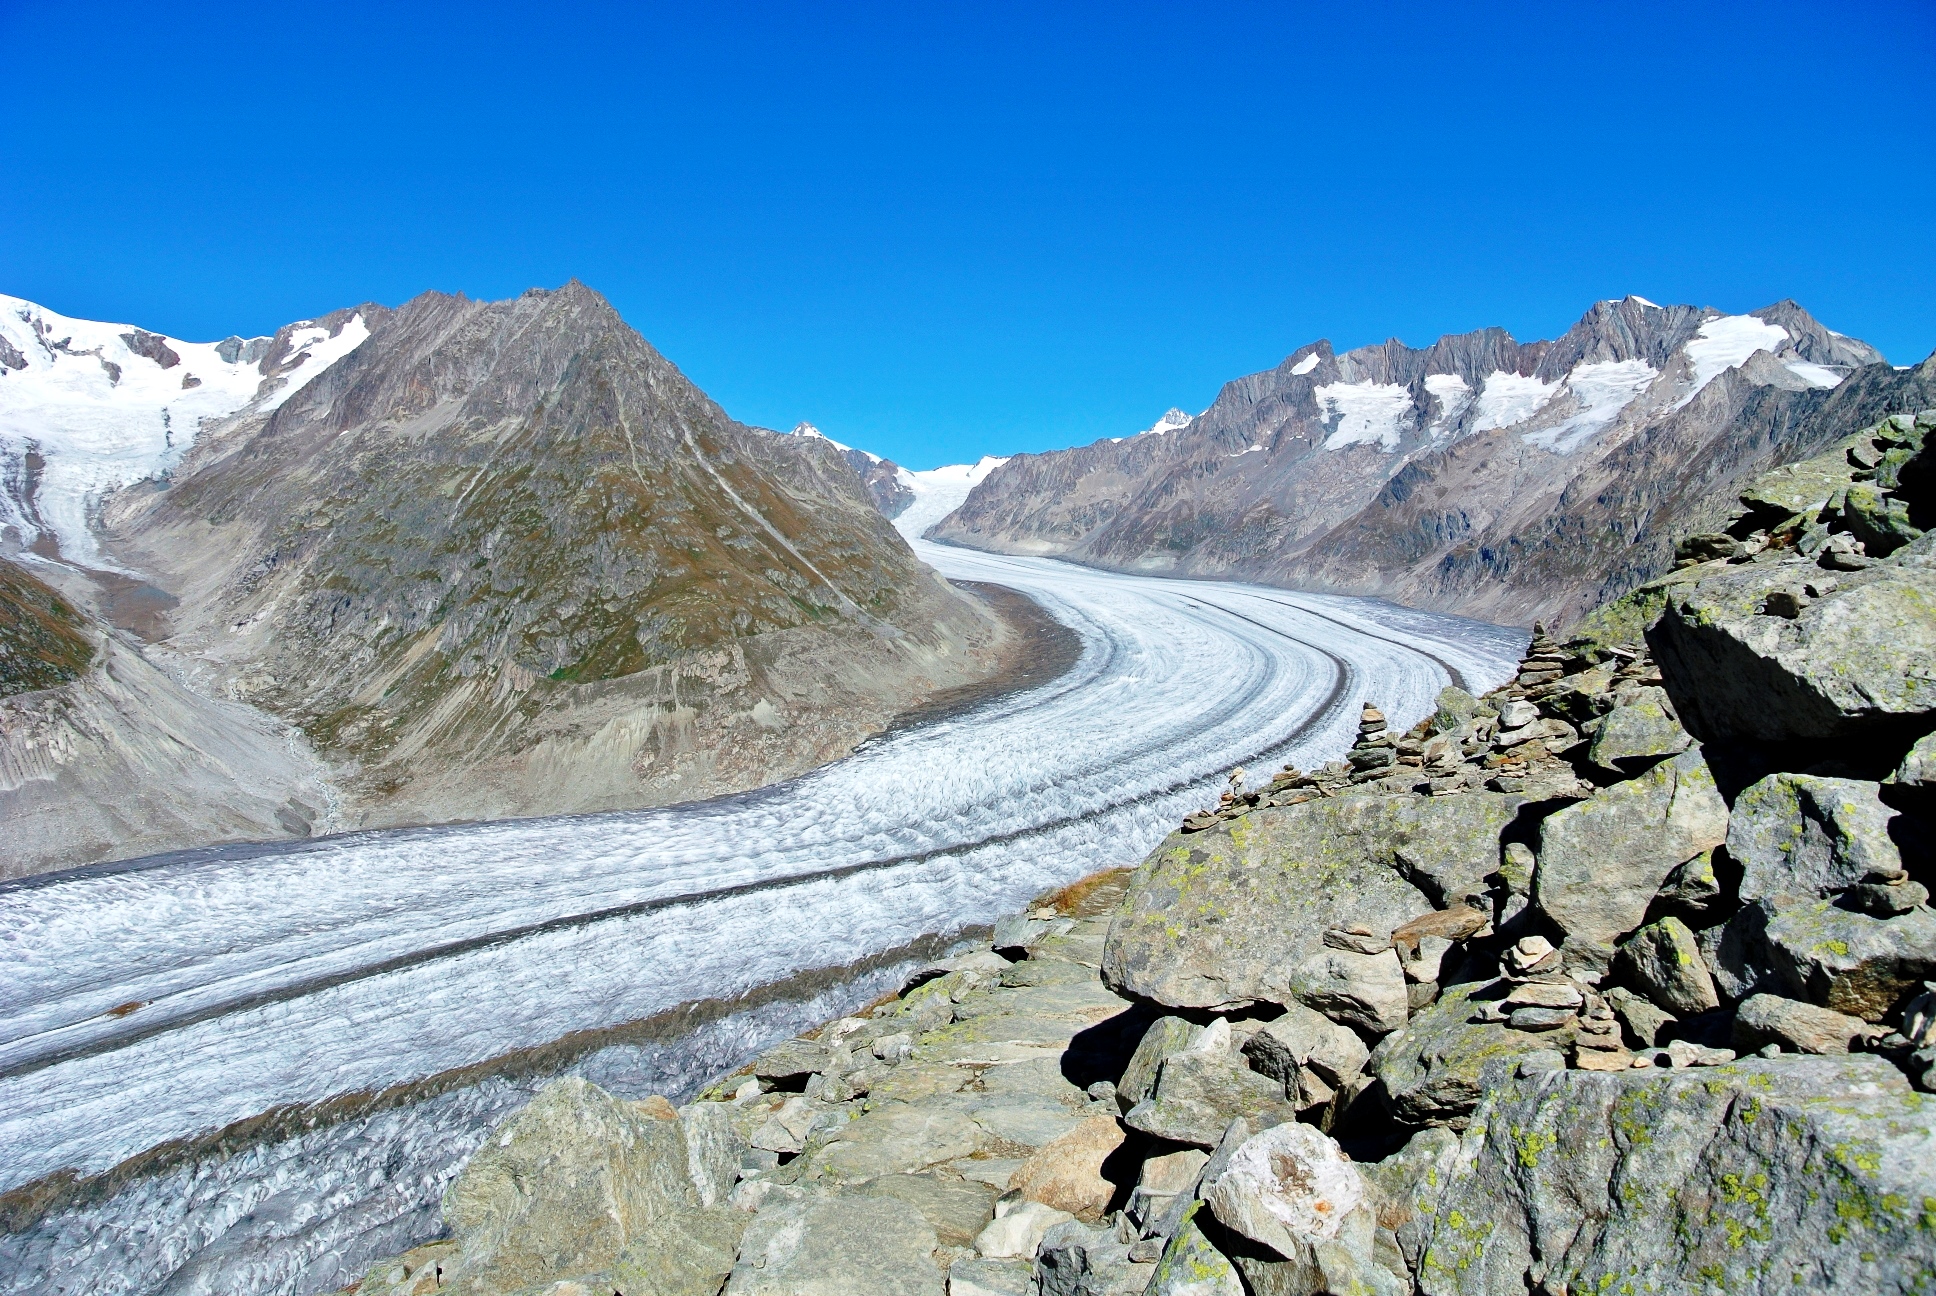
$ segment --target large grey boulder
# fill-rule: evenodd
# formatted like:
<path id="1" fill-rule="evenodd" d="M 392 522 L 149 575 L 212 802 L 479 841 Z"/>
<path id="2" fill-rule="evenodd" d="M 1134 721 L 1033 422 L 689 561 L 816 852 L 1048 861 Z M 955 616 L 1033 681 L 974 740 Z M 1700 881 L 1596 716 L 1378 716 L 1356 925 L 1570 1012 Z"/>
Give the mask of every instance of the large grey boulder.
<path id="1" fill-rule="evenodd" d="M 1391 1231 L 1408 1272 L 1416 1272 L 1428 1244 L 1440 1194 L 1448 1180 L 1460 1148 L 1460 1135 L 1445 1127 L 1429 1127 L 1414 1134 L 1402 1149 L 1377 1162 L 1361 1165 L 1360 1170 L 1377 1195 L 1379 1223 Z"/>
<path id="2" fill-rule="evenodd" d="M 631 1239 L 609 1271 L 610 1288 L 634 1296 L 716 1296 L 735 1263 L 739 1245 L 752 1216 L 724 1205 L 708 1208 L 683 1210 L 655 1219 Z"/>
<path id="3" fill-rule="evenodd" d="M 1568 937 L 1607 946 L 1641 925 L 1658 890 L 1678 865 L 1721 844 L 1727 835 L 1728 810 L 1698 747 L 1658 763 L 1644 773 L 1556 812 L 1543 821 L 1534 902 Z"/>
<path id="4" fill-rule="evenodd" d="M 1502 999 L 1507 987 L 1499 981 L 1448 986 L 1436 1001 L 1411 1018 L 1404 1028 L 1385 1038 L 1372 1052 L 1366 1068 L 1382 1082 L 1392 1114 L 1403 1124 L 1461 1127 L 1483 1096 L 1482 1072 L 1491 1063 L 1553 1048 L 1552 1036 L 1519 1031 L 1499 1023 L 1473 1020 L 1482 1005 Z"/>
<path id="5" fill-rule="evenodd" d="M 1036 1296 L 1141 1296 L 1147 1289 L 1155 1265 L 1130 1263 L 1127 1244 L 1120 1239 L 1113 1228 L 1098 1228 L 1072 1220 L 1049 1229 L 1037 1254 L 1034 1276 Z"/>
<path id="6" fill-rule="evenodd" d="M 1334 1090 L 1361 1073 L 1370 1053 L 1355 1031 L 1302 1004 L 1290 1004 L 1281 1017 L 1267 1023 L 1245 1042 L 1242 1049 L 1254 1069 L 1283 1083 L 1287 1095 L 1296 1094 L 1300 1071 L 1307 1069 Z"/>
<path id="7" fill-rule="evenodd" d="M 1259 810 L 1198 833 L 1173 835 L 1139 867 L 1125 908 L 1113 921 L 1102 962 L 1105 984 L 1124 994 L 1176 1007 L 1223 1010 L 1260 1002 L 1280 1002 L 1287 993 L 1283 974 L 1320 951 L 1325 929 L 1360 924 L 1382 934 L 1434 908 L 1432 899 L 1480 888 L 1480 880 L 1499 868 L 1499 834 L 1517 810 L 1517 798 L 1474 794 L 1459 797 L 1351 796 Z"/>
<path id="8" fill-rule="evenodd" d="M 1254 1127 L 1295 1119 L 1296 1107 L 1288 1101 L 1281 1083 L 1253 1070 L 1235 1051 L 1184 1052 L 1172 1055 L 1164 1061 L 1151 1095 L 1131 1108 L 1123 1119 L 1129 1127 L 1162 1139 L 1206 1148 L 1215 1147 L 1234 1118 L 1246 1117 Z"/>
<path id="9" fill-rule="evenodd" d="M 1855 1042 L 1869 1039 L 1879 1031 L 1862 1020 L 1822 1007 L 1769 994 L 1756 994 L 1737 1006 L 1732 1029 L 1732 1044 L 1742 1054 L 1758 1051 L 1768 1044 L 1778 1044 L 1791 1051 L 1818 1054 L 1847 1054 Z"/>
<path id="10" fill-rule="evenodd" d="M 1183 1017 L 1167 1016 L 1158 1019 L 1147 1028 L 1116 1086 L 1117 1097 L 1125 1110 L 1146 1097 L 1154 1083 L 1165 1058 L 1184 1049 L 1200 1029 Z"/>
<path id="11" fill-rule="evenodd" d="M 1900 1072 L 1879 1057 L 1856 1055 L 1758 1060 L 1690 1070 L 1550 1071 L 1500 1081 L 1472 1121 L 1443 1194 L 1418 1280 L 1427 1296 L 1521 1296 L 1530 1291 L 1729 1291 L 1904 1292 L 1917 1290 L 1936 1267 L 1936 1241 L 1928 1206 L 1936 1180 L 1936 1107 L 1912 1092 Z"/>
<path id="12" fill-rule="evenodd" d="M 1290 994 L 1273 996 L 1278 1002 L 1297 1001 L 1336 1021 L 1381 1036 L 1404 1025 L 1409 1005 L 1405 976 L 1396 951 L 1388 947 L 1375 954 L 1324 946 L 1302 963 L 1291 969 L 1280 983 Z"/>
<path id="13" fill-rule="evenodd" d="M 1694 741 L 1673 714 L 1664 690 L 1652 687 L 1641 689 L 1632 701 L 1611 708 L 1601 720 L 1588 749 L 1588 761 L 1599 768 L 1623 775 L 1634 773 L 1652 761 L 1685 751 Z"/>
<path id="14" fill-rule="evenodd" d="M 885 1196 L 812 1194 L 793 1201 L 780 1201 L 760 1210 L 747 1229 L 723 1296 L 945 1296 L 944 1275 L 934 1259 L 938 1235 L 918 1210 Z"/>
<path id="15" fill-rule="evenodd" d="M 1777 741 L 1854 737 L 1889 730 L 1936 713 L 1936 572 L 1896 565 L 1880 565 L 1858 572 L 1827 573 L 1809 564 L 1731 566 L 1677 591 L 1649 639 L 1680 717 L 1704 740 L 1749 739 Z"/>
<path id="16" fill-rule="evenodd" d="M 622 1102 L 578 1077 L 567 1077 L 549 1084 L 525 1107 L 498 1126 L 447 1190 L 442 1209 L 462 1252 L 446 1283 L 460 1293 L 509 1291 L 549 1280 L 609 1268 L 633 1240 L 699 1206 L 689 1175 L 685 1133 L 669 1105 Z"/>
<path id="17" fill-rule="evenodd" d="M 1821 900 L 1778 909 L 1767 917 L 1762 938 L 1770 966 L 1791 997 L 1806 1000 L 1873 1023 L 1879 1022 L 1920 988 L 1922 982 L 1936 976 L 1936 915 L 1924 908 L 1884 920 L 1837 907 L 1831 901 Z"/>
<path id="18" fill-rule="evenodd" d="M 1719 1007 L 1719 996 L 1694 933 L 1679 918 L 1669 917 L 1640 929 L 1622 947 L 1614 965 L 1616 971 L 1644 992 L 1653 1002 L 1677 1015 L 1694 1015 Z"/>
<path id="19" fill-rule="evenodd" d="M 1879 800 L 1880 785 L 1856 780 L 1777 772 L 1741 791 L 1730 817 L 1727 840 L 1728 853 L 1744 869 L 1738 893 L 1745 902 L 1783 894 L 1799 898 L 1831 895 L 1872 875 L 1879 879 L 1903 876 L 1901 854 L 1889 834 L 1889 821 L 1898 813 Z"/>

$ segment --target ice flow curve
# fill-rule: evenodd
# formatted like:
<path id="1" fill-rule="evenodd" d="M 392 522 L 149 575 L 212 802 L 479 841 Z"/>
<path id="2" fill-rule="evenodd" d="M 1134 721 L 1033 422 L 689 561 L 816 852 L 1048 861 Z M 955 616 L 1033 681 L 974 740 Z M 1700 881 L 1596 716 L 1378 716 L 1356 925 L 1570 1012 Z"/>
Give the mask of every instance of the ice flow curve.
<path id="1" fill-rule="evenodd" d="M 850 758 L 760 793 L 659 810 L 363 834 L 294 845 L 199 852 L 0 887 L 0 1191 L 64 1169 L 93 1174 L 168 1140 L 194 1137 L 279 1106 L 408 1082 L 580 1032 L 607 1029 L 691 1000 L 731 995 L 810 968 L 835 966 L 1008 910 L 1042 887 L 1141 856 L 1236 763 L 1260 757 L 1308 762 L 1343 750 L 1362 696 L 1410 721 L 1455 671 L 1482 688 L 1510 672 L 1524 636 L 1489 626 L 1366 602 L 1231 584 L 1121 576 L 1048 560 L 984 554 L 915 540 L 972 482 L 926 490 L 899 523 L 924 559 L 950 578 L 1002 583 L 1030 595 L 1082 638 L 1079 663 L 1055 682 L 868 744 Z"/>

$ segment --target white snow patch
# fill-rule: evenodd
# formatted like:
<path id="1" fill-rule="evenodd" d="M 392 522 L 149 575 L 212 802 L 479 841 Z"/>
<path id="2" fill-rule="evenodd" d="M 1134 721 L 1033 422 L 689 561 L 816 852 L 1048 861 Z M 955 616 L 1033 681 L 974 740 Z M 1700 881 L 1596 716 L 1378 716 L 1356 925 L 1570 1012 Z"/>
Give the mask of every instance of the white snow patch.
<path id="1" fill-rule="evenodd" d="M 14 527 L 25 544 L 51 532 L 68 561 L 112 568 L 100 553 L 87 523 L 90 512 L 111 490 L 145 479 L 161 477 L 176 466 L 205 423 L 234 414 L 259 398 L 264 379 L 258 363 L 223 361 L 216 344 L 162 339 L 181 361 L 169 367 L 133 351 L 123 337 L 145 331 L 134 326 L 69 318 L 21 299 L 0 295 L 0 334 L 27 362 L 22 370 L 0 369 L 0 481 L 24 481 L 24 456 L 35 449 L 44 461 L 32 500 L 0 490 L 0 527 Z M 273 409 L 368 337 L 368 328 L 358 315 L 332 339 L 323 328 L 302 329 L 294 338 L 302 363 L 258 408 Z"/>
<path id="2" fill-rule="evenodd" d="M 1138 437 L 1164 434 L 1182 429 L 1194 422 L 1194 417 L 1175 407 L 1166 412 L 1153 426 L 1133 435 Z M 1131 437 L 1108 438 L 1113 443 L 1118 443 L 1135 438 Z"/>
<path id="3" fill-rule="evenodd" d="M 1323 449 L 1332 450 L 1355 444 L 1376 442 L 1385 451 L 1396 450 L 1401 437 L 1403 425 L 1412 412 L 1411 398 L 1406 386 L 1362 382 L 1327 384 L 1313 390 L 1326 419 L 1336 418 L 1339 422 L 1323 443 Z"/>
<path id="4" fill-rule="evenodd" d="M 1264 448 L 1259 444 L 1253 443 L 1245 449 L 1227 456 L 1234 458 L 1239 457 L 1256 452 L 1262 452 Z"/>
<path id="5" fill-rule="evenodd" d="M 1827 367 L 1805 361 L 1793 360 L 1785 363 L 1786 368 L 1814 387 L 1823 389 L 1835 387 L 1842 381 L 1844 376 Z"/>
<path id="6" fill-rule="evenodd" d="M 1438 401 L 1439 411 L 1427 429 L 1429 435 L 1435 440 L 1443 439 L 1472 402 L 1473 392 L 1462 376 L 1455 374 L 1434 374 L 1426 376 L 1424 383 L 1426 390 Z"/>
<path id="7" fill-rule="evenodd" d="M 1317 366 L 1320 360 L 1319 353 L 1311 352 L 1291 368 L 1291 374 L 1295 376 L 1301 376 L 1312 372 Z"/>
<path id="8" fill-rule="evenodd" d="M 893 525 L 909 540 L 917 539 L 962 504 L 975 487 L 992 471 L 1008 461 L 1006 457 L 985 456 L 972 465 L 949 465 L 922 471 L 902 470 L 899 481 L 916 495 L 914 501 L 893 520 Z"/>
<path id="9" fill-rule="evenodd" d="M 1479 432 L 1516 425 L 1529 419 L 1555 395 L 1561 383 L 1543 383 L 1535 377 L 1496 371 L 1487 377 L 1477 400 L 1477 417 L 1471 431 Z"/>
<path id="10" fill-rule="evenodd" d="M 793 428 L 790 435 L 825 440 L 835 448 L 844 452 L 848 451 L 852 448 L 825 436 L 817 427 L 806 421 L 802 421 Z M 871 461 L 879 462 L 879 457 L 868 452 L 862 451 Z"/>
<path id="11" fill-rule="evenodd" d="M 321 373 L 366 341 L 371 331 L 358 313 L 348 321 L 333 339 L 326 330 L 315 328 L 303 330 L 300 335 L 292 335 L 291 359 L 299 359 L 299 367 L 284 376 L 285 385 L 275 390 L 259 407 L 265 411 L 277 409 Z"/>
<path id="12" fill-rule="evenodd" d="M 1658 304 L 1637 294 L 1629 294 L 1627 299 L 1636 302 L 1645 307 L 1656 309 L 1662 309 Z"/>
<path id="13" fill-rule="evenodd" d="M 1755 352 L 1765 350 L 1773 352 L 1790 337 L 1785 329 L 1750 315 L 1720 316 L 1704 322 L 1697 335 L 1682 347 L 1694 369 L 1693 385 L 1676 407 L 1684 405 L 1721 373 L 1743 364 Z"/>
<path id="14" fill-rule="evenodd" d="M 1578 412 L 1551 427 L 1523 434 L 1523 440 L 1562 455 L 1570 452 L 1613 423 L 1627 406 L 1658 377 L 1658 371 L 1642 359 L 1579 365 L 1570 373 L 1564 384 L 1578 403 Z"/>

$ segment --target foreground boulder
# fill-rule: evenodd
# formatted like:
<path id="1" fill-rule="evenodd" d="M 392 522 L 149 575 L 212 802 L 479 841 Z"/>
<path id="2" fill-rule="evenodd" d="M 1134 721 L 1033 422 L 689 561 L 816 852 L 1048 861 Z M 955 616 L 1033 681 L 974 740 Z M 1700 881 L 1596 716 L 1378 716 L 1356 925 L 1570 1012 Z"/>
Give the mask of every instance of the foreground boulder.
<path id="1" fill-rule="evenodd" d="M 1726 841 L 1729 811 L 1698 748 L 1662 761 L 1637 778 L 1615 784 L 1597 796 L 1562 809 L 1542 822 L 1536 893 L 1537 906 L 1569 937 L 1608 946 L 1643 923 L 1653 898 L 1676 867 Z"/>
<path id="2" fill-rule="evenodd" d="M 1853 738 L 1928 721 L 1936 712 L 1936 573 L 1900 566 L 1878 566 L 1855 572 L 1825 572 L 1811 564 L 1729 567 L 1679 591 L 1650 637 L 1677 711 L 1702 740 L 1741 739 L 1776 741 Z"/>
<path id="3" fill-rule="evenodd" d="M 1919 1291 L 1936 1269 L 1936 1225 L 1929 1193 L 1936 1180 L 1936 1107 L 1912 1092 L 1900 1072 L 1878 1057 L 1850 1056 L 1753 1061 L 1695 1071 L 1552 1071 L 1501 1082 L 1475 1116 L 1440 1200 L 1418 1283 L 1429 1296 L 1523 1296 L 1527 1291 L 1641 1291 Z"/>
<path id="4" fill-rule="evenodd" d="M 1887 880 L 1905 876 L 1900 853 L 1890 836 L 1889 825 L 1897 812 L 1880 801 L 1878 783 L 1779 772 L 1762 779 L 1739 794 L 1732 812 L 1727 839 L 1728 852 L 1744 871 L 1738 894 L 1746 902 L 1784 894 L 1801 898 L 1830 895 L 1868 879 Z"/>
<path id="5" fill-rule="evenodd" d="M 690 1174 L 686 1131 L 668 1103 L 627 1103 L 574 1076 L 548 1085 L 528 1106 L 505 1122 L 477 1152 L 445 1195 L 444 1212 L 462 1254 L 444 1279 L 452 1290 L 489 1293 L 514 1290 L 560 1274 L 601 1272 L 620 1265 L 654 1270 L 653 1255 L 679 1254 L 686 1269 L 698 1268 L 687 1290 L 716 1289 L 731 1263 L 744 1217 L 722 1207 L 702 1208 Z"/>
<path id="6" fill-rule="evenodd" d="M 1296 999 L 1288 974 L 1322 954 L 1326 929 L 1355 925 L 1383 935 L 1438 906 L 1433 901 L 1481 888 L 1481 880 L 1499 868 L 1500 834 L 1516 814 L 1517 797 L 1481 793 L 1455 797 L 1353 796 L 1257 810 L 1199 833 L 1174 835 L 1146 860 L 1131 883 L 1131 902 L 1112 925 L 1103 963 L 1104 982 L 1120 993 L 1176 1007 L 1224 1011 L 1258 1002 L 1285 1003 Z"/>

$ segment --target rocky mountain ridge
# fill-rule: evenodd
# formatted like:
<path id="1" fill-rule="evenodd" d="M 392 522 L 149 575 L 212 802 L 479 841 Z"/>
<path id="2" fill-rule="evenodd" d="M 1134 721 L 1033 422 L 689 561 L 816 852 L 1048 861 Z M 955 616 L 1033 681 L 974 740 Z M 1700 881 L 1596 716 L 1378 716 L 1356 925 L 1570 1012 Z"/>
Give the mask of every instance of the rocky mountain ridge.
<path id="1" fill-rule="evenodd" d="M 1296 587 L 1369 594 L 1500 621 L 1568 621 L 1667 568 L 1675 534 L 1710 528 L 1738 490 L 1764 469 L 1809 456 L 1845 428 L 1936 401 L 1936 365 L 1898 372 L 1869 346 L 1826 329 L 1791 301 L 1739 316 L 1630 298 L 1598 303 L 1561 338 L 1522 345 L 1498 328 L 1445 337 L 1423 349 L 1391 341 L 1338 354 L 1323 340 L 1299 349 L 1275 369 L 1228 383 L 1210 409 L 1172 434 L 1108 440 L 1071 450 L 1013 457 L 933 532 L 936 538 L 997 551 L 1054 555 L 1121 570 L 1244 578 Z"/>
<path id="2" fill-rule="evenodd" d="M 590 290 L 576 283 L 491 304 L 431 292 L 393 309 L 367 305 L 282 330 L 274 339 L 195 346 L 131 332 L 119 360 L 105 343 L 51 345 L 52 388 L 77 363 L 101 367 L 65 418 L 89 434 L 19 441 L 12 543 L 119 647 L 109 655 L 154 687 L 118 707 L 117 734 L 170 706 L 214 713 L 246 703 L 307 768 L 328 765 L 328 795 L 291 793 L 276 814 L 213 812 L 208 832 L 184 838 L 108 826 L 78 810 L 80 753 L 105 750 L 68 732 L 63 707 L 13 700 L 38 718 L 0 725 L 19 776 L 0 792 L 19 846 L 11 871 L 141 851 L 234 837 L 662 804 L 758 786 L 837 756 L 931 693 L 984 678 L 1018 639 L 1000 617 L 923 568 L 871 501 L 846 460 L 825 439 L 779 435 L 733 422 Z M 234 404 L 185 433 L 186 414 L 154 397 L 192 364 Z M 110 780 L 148 786 L 139 744 L 114 741 Z M 249 757 L 231 747 L 201 754 L 212 769 Z M 43 374 L 31 366 L 0 380 L 0 406 L 21 380 Z M 167 666 L 152 678 L 132 665 L 141 656 Z"/>
<path id="3" fill-rule="evenodd" d="M 357 1296 L 440 1290 L 701 1296 L 1268 1296 L 1634 1292 L 1917 1292 L 1936 1274 L 1936 920 L 1929 905 L 1936 809 L 1936 553 L 1935 410 L 1872 424 L 1742 491 L 1726 530 L 1682 537 L 1674 572 L 1595 612 L 1567 644 L 1538 632 L 1515 679 L 1482 699 L 1447 688 L 1434 711 L 1401 733 L 1368 703 L 1352 750 L 1316 771 L 1233 776 L 1218 806 L 1193 815 L 1131 874 L 1109 873 L 1040 900 L 869 1010 L 776 1046 L 687 1102 L 618 1100 L 577 1078 L 558 1081 L 495 1132 L 445 1195 L 449 1236 L 370 1270 Z"/>

